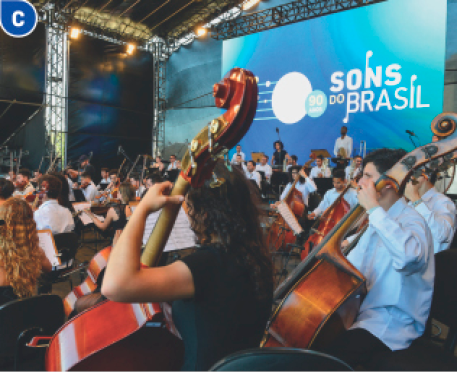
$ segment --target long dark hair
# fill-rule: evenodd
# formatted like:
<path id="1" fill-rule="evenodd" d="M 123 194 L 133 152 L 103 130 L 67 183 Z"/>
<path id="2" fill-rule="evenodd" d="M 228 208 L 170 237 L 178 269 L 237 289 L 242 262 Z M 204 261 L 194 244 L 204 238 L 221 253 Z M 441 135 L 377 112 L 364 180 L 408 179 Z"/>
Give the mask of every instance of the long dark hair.
<path id="1" fill-rule="evenodd" d="M 220 186 L 215 187 L 211 184 L 212 180 L 206 181 L 202 188 L 191 188 L 187 195 L 191 225 L 197 236 L 198 243 L 202 245 L 210 245 L 226 252 L 234 257 L 239 265 L 243 267 L 249 275 L 257 296 L 263 298 L 271 296 L 273 285 L 273 268 L 268 249 L 264 241 L 259 219 L 260 215 L 256 200 L 258 193 L 242 173 L 233 166 L 230 172 L 222 162 L 217 163 L 214 172 L 217 177 L 226 181 Z"/>
<path id="2" fill-rule="evenodd" d="M 49 174 L 58 178 L 61 182 L 62 186 L 61 191 L 57 198 L 59 205 L 60 205 L 68 209 L 72 212 L 74 212 L 74 208 L 69 200 L 69 196 L 70 188 L 67 180 L 63 174 L 64 173 L 58 172 L 50 172 Z"/>

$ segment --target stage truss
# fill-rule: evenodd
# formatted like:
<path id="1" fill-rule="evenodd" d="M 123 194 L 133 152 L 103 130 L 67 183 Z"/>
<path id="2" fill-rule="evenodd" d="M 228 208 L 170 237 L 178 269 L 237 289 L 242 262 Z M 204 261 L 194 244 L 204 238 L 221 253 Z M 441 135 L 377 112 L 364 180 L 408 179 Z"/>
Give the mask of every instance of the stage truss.
<path id="1" fill-rule="evenodd" d="M 240 17 L 226 22 L 220 23 L 211 27 L 211 37 L 217 40 L 221 40 L 230 39 L 255 33 L 323 16 L 343 11 L 362 7 L 386 1 L 388 0 L 304 0 L 300 1 L 296 1 Z"/>
<path id="2" fill-rule="evenodd" d="M 46 145 L 51 161 L 58 155 L 61 159 L 59 162 L 63 168 L 66 163 L 66 144 L 67 120 L 68 66 L 68 54 L 67 34 L 65 29 L 48 23 L 47 28 L 46 79 L 45 78 L 46 89 L 46 102 L 45 117 L 46 139 Z"/>

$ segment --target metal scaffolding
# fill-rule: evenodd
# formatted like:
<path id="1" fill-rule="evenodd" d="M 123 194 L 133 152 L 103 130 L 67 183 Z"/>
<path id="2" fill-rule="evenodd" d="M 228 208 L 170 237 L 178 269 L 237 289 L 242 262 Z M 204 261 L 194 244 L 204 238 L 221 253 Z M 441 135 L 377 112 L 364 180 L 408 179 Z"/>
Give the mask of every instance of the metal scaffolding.
<path id="1" fill-rule="evenodd" d="M 52 159 L 56 156 L 60 156 L 61 160 L 60 162 L 63 168 L 65 163 L 66 157 L 67 109 L 67 92 L 68 86 L 67 81 L 68 55 L 67 32 L 61 27 L 55 27 L 51 24 L 47 24 L 47 31 L 46 75 L 46 104 L 45 117 L 46 139 L 46 146 Z"/>
<path id="2" fill-rule="evenodd" d="M 247 15 L 225 22 L 212 26 L 211 31 L 211 37 L 217 40 L 229 39 L 247 35 L 271 29 L 286 25 L 303 21 L 339 12 L 383 2 L 388 0 L 303 0 L 296 1 Z"/>
<path id="3" fill-rule="evenodd" d="M 153 108 L 154 112 L 153 117 L 152 140 L 152 156 L 162 155 L 165 145 L 165 124 L 166 102 L 166 65 L 168 56 L 164 52 L 165 45 L 160 41 L 155 41 L 150 44 L 150 50 L 153 55 L 154 71 L 154 87 Z"/>

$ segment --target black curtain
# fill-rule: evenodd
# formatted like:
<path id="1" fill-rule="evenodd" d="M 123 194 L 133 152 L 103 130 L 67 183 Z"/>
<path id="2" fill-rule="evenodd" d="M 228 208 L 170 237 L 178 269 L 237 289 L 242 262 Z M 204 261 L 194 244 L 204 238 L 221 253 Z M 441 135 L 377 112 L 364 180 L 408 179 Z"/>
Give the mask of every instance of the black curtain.
<path id="1" fill-rule="evenodd" d="M 35 30 L 25 38 L 13 38 L 0 30 L 0 143 L 5 145 L 12 149 L 22 149 L 30 154 L 24 157 L 20 164 L 33 169 L 37 167 L 44 152 L 45 140 L 44 117 L 44 108 L 38 109 L 43 102 L 45 89 L 45 63 L 46 41 L 46 32 L 44 24 L 38 24 Z M 36 110 L 40 110 L 26 126 L 20 128 Z M 5 161 L 2 171 L 9 167 L 9 157 L 0 159 Z M 10 138 L 12 134 L 16 135 Z"/>
<path id="2" fill-rule="evenodd" d="M 117 154 L 118 146 L 122 147 L 133 161 L 138 154 L 151 154 L 153 109 L 153 59 L 150 53 L 137 51 L 132 57 L 125 53 L 126 47 L 112 44 L 102 40 L 83 37 L 70 43 L 70 60 L 68 138 L 68 160 L 76 160 L 83 154 L 93 152 L 92 163 L 96 168 L 107 167 L 111 169 L 117 169 L 124 158 Z"/>

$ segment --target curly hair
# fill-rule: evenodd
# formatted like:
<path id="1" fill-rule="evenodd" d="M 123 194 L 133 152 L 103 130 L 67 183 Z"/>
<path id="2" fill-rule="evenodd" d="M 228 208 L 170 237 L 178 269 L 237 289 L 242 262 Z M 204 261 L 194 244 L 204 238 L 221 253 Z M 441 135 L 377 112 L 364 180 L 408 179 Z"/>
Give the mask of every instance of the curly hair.
<path id="1" fill-rule="evenodd" d="M 7 280 L 12 287 L 16 295 L 22 298 L 32 296 L 34 293 L 38 278 L 41 272 L 41 265 L 42 253 L 39 247 L 39 241 L 32 210 L 28 204 L 24 199 L 14 197 L 7 200 L 0 208 L 0 219 L 5 220 L 5 225 L 0 228 L 0 262 L 6 272 Z"/>
<path id="2" fill-rule="evenodd" d="M 256 294 L 260 298 L 270 297 L 273 286 L 273 268 L 268 249 L 264 242 L 256 200 L 258 193 L 242 173 L 234 167 L 231 172 L 226 168 L 222 161 L 216 165 L 214 172 L 218 178 L 226 180 L 219 188 L 211 184 L 212 180 L 206 181 L 202 188 L 191 188 L 187 195 L 187 201 L 189 208 L 189 215 L 191 226 L 197 237 L 198 243 L 202 245 L 211 245 L 233 256 L 238 264 L 248 272 Z"/>

